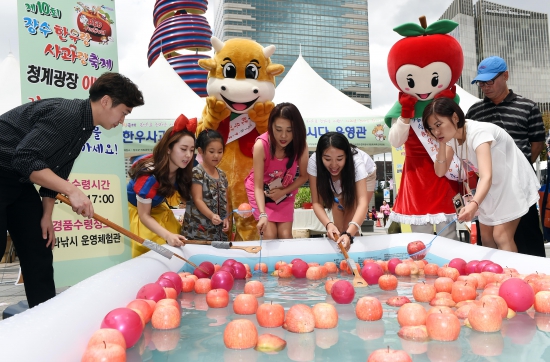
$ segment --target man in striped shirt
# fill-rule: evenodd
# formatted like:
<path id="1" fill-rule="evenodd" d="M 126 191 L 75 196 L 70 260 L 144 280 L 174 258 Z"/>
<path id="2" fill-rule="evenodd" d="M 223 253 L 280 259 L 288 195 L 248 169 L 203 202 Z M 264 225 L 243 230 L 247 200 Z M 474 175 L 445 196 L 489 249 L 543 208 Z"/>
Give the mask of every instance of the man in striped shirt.
<path id="1" fill-rule="evenodd" d="M 515 141 L 518 146 L 530 163 L 534 163 L 544 147 L 545 131 L 542 116 L 536 103 L 513 92 L 507 85 L 509 74 L 506 63 L 501 57 L 493 56 L 485 59 L 478 65 L 478 76 L 471 82 L 477 84 L 482 90 L 485 96 L 483 100 L 471 106 L 467 113 L 465 118 L 483 122 L 490 122 L 506 130 Z M 536 205 L 533 205 L 521 219 L 515 234 L 515 240 L 519 253 L 545 257 L 544 243 L 539 221 L 539 217 Z M 480 244 L 480 233 L 478 233 L 478 244 Z"/>
<path id="2" fill-rule="evenodd" d="M 117 73 L 105 73 L 96 80 L 89 90 L 89 99 L 74 99 L 50 98 L 24 104 L 0 115 L 0 253 L 6 249 L 6 230 L 9 232 L 18 255 L 25 281 L 24 285 L 28 303 L 31 308 L 56 296 L 52 264 L 55 239 L 52 221 L 52 213 L 56 194 L 61 193 L 69 197 L 74 212 L 88 218 L 92 217 L 94 212 L 90 199 L 79 189 L 67 180 L 76 159 L 96 126 L 111 129 L 122 123 L 133 108 L 144 104 L 142 95 L 135 84 L 125 77 Z M 35 184 L 41 186 L 40 192 L 36 192 Z"/>

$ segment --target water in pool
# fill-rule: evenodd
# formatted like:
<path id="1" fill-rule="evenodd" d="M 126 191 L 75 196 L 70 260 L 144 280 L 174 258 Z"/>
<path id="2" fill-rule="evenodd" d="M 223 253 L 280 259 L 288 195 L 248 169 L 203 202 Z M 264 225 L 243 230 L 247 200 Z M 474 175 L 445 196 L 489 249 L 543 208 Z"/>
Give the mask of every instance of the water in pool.
<path id="1" fill-rule="evenodd" d="M 416 282 L 423 280 L 432 284 L 436 277 L 399 277 L 399 288 L 394 291 L 383 291 L 377 286 L 357 288 L 354 303 L 346 305 L 336 304 L 324 289 L 324 280 L 314 281 L 303 279 L 281 279 L 265 275 L 255 276 L 250 280 L 261 280 L 265 286 L 265 297 L 259 298 L 258 303 L 272 302 L 282 304 L 286 312 L 294 304 L 302 303 L 312 307 L 315 303 L 326 302 L 334 304 L 339 314 L 338 327 L 333 329 L 316 329 L 311 333 L 298 334 L 289 332 L 281 328 L 263 328 L 258 325 L 255 315 L 246 316 L 234 314 L 231 301 L 228 307 L 221 309 L 208 308 L 204 294 L 182 293 L 179 297 L 183 315 L 180 328 L 166 331 L 155 330 L 148 324 L 140 341 L 137 345 L 128 351 L 128 361 L 295 361 L 365 361 L 373 350 L 387 347 L 406 350 L 414 361 L 529 361 L 550 361 L 550 334 L 537 330 L 537 323 L 550 325 L 550 315 L 519 313 L 512 319 L 504 321 L 500 333 L 480 333 L 463 326 L 458 340 L 453 342 L 416 342 L 406 341 L 398 337 L 399 325 L 396 318 L 397 308 L 384 304 L 389 297 L 400 295 L 408 296 L 413 302 L 412 287 Z M 229 350 L 223 344 L 223 332 L 228 322 L 240 318 L 249 319 L 257 326 L 258 334 L 271 333 L 287 341 L 286 349 L 274 354 L 266 354 L 253 350 Z M 381 301 L 384 308 L 384 319 L 374 322 L 366 322 L 357 320 L 354 309 L 357 300 L 363 296 L 375 296 Z M 232 300 L 244 290 L 245 280 L 237 281 L 230 294 Z M 337 276 L 338 278 L 352 280 L 350 276 Z M 423 303 L 428 310 L 430 305 Z"/>

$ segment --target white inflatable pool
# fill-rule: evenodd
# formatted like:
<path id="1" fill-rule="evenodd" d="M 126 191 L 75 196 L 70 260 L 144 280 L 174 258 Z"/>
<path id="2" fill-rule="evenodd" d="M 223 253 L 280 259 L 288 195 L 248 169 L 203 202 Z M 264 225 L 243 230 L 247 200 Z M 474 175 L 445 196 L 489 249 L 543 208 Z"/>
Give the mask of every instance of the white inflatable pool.
<path id="1" fill-rule="evenodd" d="M 75 285 L 53 299 L 25 312 L 0 322 L 0 358 L 4 361 L 56 361 L 79 361 L 92 333 L 99 328 L 103 318 L 112 309 L 125 306 L 135 298 L 137 292 L 144 284 L 156 281 L 159 275 L 167 271 L 178 271 L 190 268 L 178 258 L 167 259 L 150 251 L 141 257 L 128 261 L 97 274 Z M 436 239 L 426 259 L 441 265 L 456 257 L 471 260 L 489 259 L 504 266 L 514 267 L 521 273 L 542 272 L 550 274 L 550 263 L 548 259 L 528 256 L 491 249 L 441 238 Z M 321 238 L 263 241 L 262 261 L 267 263 L 270 270 L 274 270 L 274 263 L 278 260 L 289 261 L 298 256 L 312 262 L 338 261 L 343 258 L 332 241 Z M 407 258 L 406 245 L 412 240 L 421 240 L 428 244 L 432 236 L 425 234 L 395 234 L 356 238 L 349 255 L 356 260 L 370 258 L 387 260 L 392 257 Z M 197 264 L 205 260 L 219 262 L 230 257 L 254 266 L 259 260 L 259 254 L 249 254 L 240 250 L 220 250 L 209 246 L 189 245 L 181 249 L 170 248 Z M 238 245 L 258 245 L 259 242 L 246 242 Z"/>

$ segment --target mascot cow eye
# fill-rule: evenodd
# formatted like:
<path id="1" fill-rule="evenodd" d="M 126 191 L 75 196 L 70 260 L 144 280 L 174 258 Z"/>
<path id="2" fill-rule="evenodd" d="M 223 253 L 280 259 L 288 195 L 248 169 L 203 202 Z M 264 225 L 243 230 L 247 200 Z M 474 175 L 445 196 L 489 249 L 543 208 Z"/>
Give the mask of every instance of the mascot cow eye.
<path id="1" fill-rule="evenodd" d="M 257 79 L 258 75 L 258 67 L 254 64 L 248 64 L 245 71 L 245 77 L 249 79 Z"/>
<path id="2" fill-rule="evenodd" d="M 408 85 L 410 88 L 414 88 L 415 87 L 415 83 L 412 77 L 407 77 L 407 81 Z"/>
<path id="3" fill-rule="evenodd" d="M 438 85 L 439 81 L 439 77 L 438 73 L 433 73 L 433 76 L 431 81 L 431 85 L 434 87 L 436 87 Z"/>
<path id="4" fill-rule="evenodd" d="M 223 74 L 225 78 L 235 78 L 236 76 L 236 68 L 234 64 L 230 62 L 223 65 L 222 64 L 223 70 Z"/>

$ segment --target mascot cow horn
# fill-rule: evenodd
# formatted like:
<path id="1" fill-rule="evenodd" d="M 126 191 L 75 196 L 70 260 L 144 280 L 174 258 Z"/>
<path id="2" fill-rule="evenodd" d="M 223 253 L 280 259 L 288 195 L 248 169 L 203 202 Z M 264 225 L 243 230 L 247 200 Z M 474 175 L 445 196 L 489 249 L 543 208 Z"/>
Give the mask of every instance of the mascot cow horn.
<path id="1" fill-rule="evenodd" d="M 199 60 L 199 66 L 209 71 L 208 76 L 206 105 L 197 129 L 197 136 L 203 129 L 213 129 L 221 133 L 226 145 L 223 157 L 218 167 L 227 174 L 228 184 L 227 200 L 231 210 L 237 209 L 240 204 L 248 202 L 244 182 L 252 166 L 252 151 L 255 140 L 261 134 L 266 132 L 269 115 L 274 106 L 272 100 L 275 93 L 275 77 L 284 71 L 284 65 L 271 63 L 270 57 L 275 51 L 275 45 L 264 47 L 252 40 L 235 38 L 223 42 L 213 36 L 211 40 L 215 53 L 213 58 Z M 255 219 L 236 217 L 236 231 L 235 240 L 253 240 L 258 239 Z"/>

